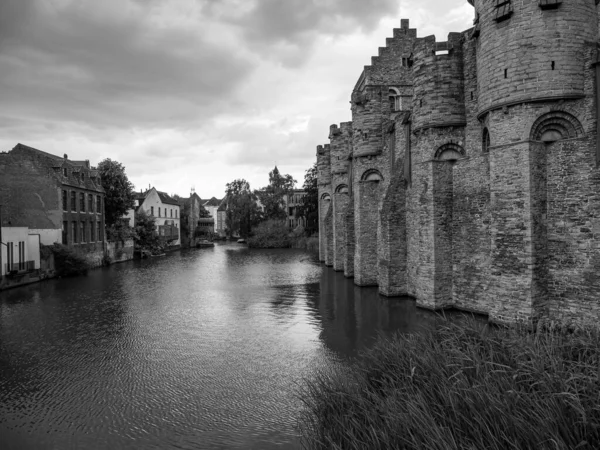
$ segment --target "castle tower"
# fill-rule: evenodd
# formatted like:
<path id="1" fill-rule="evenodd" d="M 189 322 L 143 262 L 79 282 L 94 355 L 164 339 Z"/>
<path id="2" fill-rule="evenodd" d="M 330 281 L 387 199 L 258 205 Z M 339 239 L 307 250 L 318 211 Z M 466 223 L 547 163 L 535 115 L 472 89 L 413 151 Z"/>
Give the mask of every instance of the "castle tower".
<path id="1" fill-rule="evenodd" d="M 572 314 L 576 302 L 593 301 L 600 284 L 584 274 L 600 267 L 600 256 L 595 235 L 580 231 L 593 228 L 600 204 L 590 205 L 585 198 L 600 189 L 595 159 L 597 121 L 594 86 L 598 17 L 594 0 L 544 1 L 507 0 L 494 2 L 474 0 L 477 34 L 478 118 L 481 122 L 489 147 L 491 219 L 491 263 L 489 295 L 493 301 L 489 307 L 491 320 L 506 321 L 525 320 L 549 314 L 555 316 Z M 568 211 L 577 203 L 577 220 L 568 219 Z"/>
<path id="2" fill-rule="evenodd" d="M 332 225 L 331 186 L 332 177 L 331 176 L 331 153 L 329 144 L 317 146 L 318 193 L 319 203 L 319 259 L 327 265 L 332 265 L 333 253 L 333 230 Z"/>
<path id="3" fill-rule="evenodd" d="M 414 90 L 412 120 L 413 133 L 412 146 L 412 187 L 408 195 L 408 238 L 410 248 L 408 264 L 409 270 L 409 288 L 420 306 L 435 309 L 446 307 L 453 304 L 452 287 L 452 224 L 453 178 L 454 165 L 467 156 L 464 147 L 464 128 L 466 124 L 463 81 L 463 55 L 460 33 L 450 33 L 447 42 L 437 42 L 434 36 L 419 39 L 415 44 L 414 69 Z"/>
<path id="4" fill-rule="evenodd" d="M 352 122 L 345 122 L 339 126 L 331 124 L 329 133 L 331 156 L 331 173 L 332 179 L 331 190 L 332 194 L 333 236 L 333 268 L 337 271 L 343 271 L 347 245 L 346 240 L 346 221 L 345 219 L 350 201 L 350 195 L 349 162 L 352 152 Z"/>

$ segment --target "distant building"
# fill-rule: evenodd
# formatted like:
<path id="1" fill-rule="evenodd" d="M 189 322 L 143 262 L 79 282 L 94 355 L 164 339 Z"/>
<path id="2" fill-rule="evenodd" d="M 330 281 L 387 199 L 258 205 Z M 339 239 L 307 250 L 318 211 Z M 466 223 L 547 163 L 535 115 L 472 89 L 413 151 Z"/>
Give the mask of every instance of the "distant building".
<path id="1" fill-rule="evenodd" d="M 3 206 L 2 211 L 2 227 L 28 228 L 28 235 L 39 235 L 39 243 L 43 245 L 51 245 L 56 242 L 75 248 L 84 255 L 92 266 L 101 265 L 104 252 L 105 239 L 104 224 L 104 191 L 101 185 L 98 171 L 90 165 L 89 161 L 81 161 L 69 160 L 66 154 L 62 157 L 41 151 L 18 143 L 10 152 L 0 153 L 0 202 Z M 11 252 L 12 259 L 11 263 L 19 263 L 21 257 L 29 251 L 21 249 L 31 247 L 26 240 L 20 240 L 21 248 L 18 252 Z"/>
<path id="2" fill-rule="evenodd" d="M 149 190 L 135 194 L 136 212 L 142 210 L 155 218 L 158 236 L 161 240 L 171 246 L 178 246 L 181 244 L 180 233 L 180 206 L 179 202 L 163 192 L 159 191 L 152 187 Z"/>
<path id="3" fill-rule="evenodd" d="M 199 239 L 205 239 L 212 236 L 214 232 L 214 224 L 215 220 L 212 218 L 200 218 L 200 209 L 205 202 L 195 193 L 192 193 L 189 198 L 180 198 L 179 202 L 181 210 L 181 245 L 184 247 L 194 247 Z"/>
<path id="4" fill-rule="evenodd" d="M 303 205 L 303 200 L 306 195 L 305 191 L 301 189 L 294 189 L 292 195 L 284 195 L 284 200 L 286 207 L 286 214 L 287 216 L 286 221 L 287 225 L 291 230 L 299 226 L 306 227 L 306 218 L 299 215 L 300 209 Z"/>
<path id="5" fill-rule="evenodd" d="M 213 231 L 217 233 L 218 224 L 218 220 L 217 215 L 218 209 L 222 201 L 214 197 L 209 200 L 203 201 L 203 205 L 210 215 L 214 220 Z"/>

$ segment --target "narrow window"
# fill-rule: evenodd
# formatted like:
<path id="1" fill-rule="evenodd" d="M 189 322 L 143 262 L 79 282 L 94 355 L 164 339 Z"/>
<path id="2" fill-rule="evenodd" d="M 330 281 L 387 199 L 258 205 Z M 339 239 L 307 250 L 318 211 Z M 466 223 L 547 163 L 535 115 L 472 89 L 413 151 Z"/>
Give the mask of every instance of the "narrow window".
<path id="1" fill-rule="evenodd" d="M 101 223 L 99 220 L 97 223 L 97 240 L 98 242 L 102 242 L 103 240 L 102 238 Z"/>
<path id="2" fill-rule="evenodd" d="M 67 221 L 63 221 L 62 230 L 62 243 L 63 245 L 67 245 L 68 243 L 68 223 Z"/>
<path id="3" fill-rule="evenodd" d="M 554 70 L 555 70 L 555 61 L 552 61 L 551 64 L 551 69 Z"/>
<path id="4" fill-rule="evenodd" d="M 96 209 L 96 213 L 100 214 L 102 213 L 101 204 L 101 196 L 99 195 L 97 196 Z"/>
<path id="5" fill-rule="evenodd" d="M 507 77 L 508 69 L 505 69 L 504 72 L 504 77 L 506 80 Z"/>
<path id="6" fill-rule="evenodd" d="M 92 194 L 88 194 L 88 211 L 89 213 L 93 213 L 93 196 Z"/>
<path id="7" fill-rule="evenodd" d="M 95 230 L 95 223 L 96 222 L 92 221 L 90 223 L 90 242 L 93 242 L 95 238 L 96 235 Z"/>
<path id="8" fill-rule="evenodd" d="M 86 242 L 86 231 L 85 222 L 81 221 L 83 222 L 80 222 L 80 233 L 81 241 L 82 243 Z"/>
<path id="9" fill-rule="evenodd" d="M 76 204 L 76 193 L 75 191 L 71 191 L 71 211 L 75 212 L 77 211 Z"/>
<path id="10" fill-rule="evenodd" d="M 482 134 L 482 152 L 487 153 L 489 152 L 490 142 L 490 137 L 489 132 L 487 128 L 484 128 Z"/>
<path id="11" fill-rule="evenodd" d="M 151 206 L 151 212 L 150 212 L 153 217 L 154 215 L 154 208 L 155 207 Z"/>
<path id="12" fill-rule="evenodd" d="M 474 99 L 474 95 L 472 90 L 470 93 L 471 100 L 473 100 Z"/>
<path id="13" fill-rule="evenodd" d="M 67 211 L 68 209 L 68 195 L 67 190 L 62 190 L 62 203 L 63 211 Z"/>
<path id="14" fill-rule="evenodd" d="M 170 209 L 170 216 L 172 219 L 173 215 L 173 209 Z"/>
<path id="15" fill-rule="evenodd" d="M 13 270 L 14 252 L 13 242 L 8 242 L 6 243 L 7 249 L 7 256 L 6 271 L 7 273 Z"/>
<path id="16" fill-rule="evenodd" d="M 158 217 L 161 217 L 161 209 L 162 208 L 158 207 Z"/>
<path id="17" fill-rule="evenodd" d="M 78 243 L 78 235 L 77 222 L 73 221 L 72 224 L 72 228 L 73 244 Z"/>
<path id="18" fill-rule="evenodd" d="M 85 212 L 85 195 L 84 193 L 80 193 L 80 210 L 81 212 Z"/>

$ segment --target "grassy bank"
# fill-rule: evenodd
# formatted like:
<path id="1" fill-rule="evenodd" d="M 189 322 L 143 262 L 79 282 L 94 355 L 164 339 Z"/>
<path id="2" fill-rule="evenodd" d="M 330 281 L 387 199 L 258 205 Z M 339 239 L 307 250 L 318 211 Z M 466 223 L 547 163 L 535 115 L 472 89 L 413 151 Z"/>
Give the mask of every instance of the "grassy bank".
<path id="1" fill-rule="evenodd" d="M 440 329 L 419 335 L 400 335 L 391 340 L 382 340 L 350 368 L 322 374 L 307 383 L 303 397 L 306 408 L 300 424 L 305 447 L 315 449 L 574 449 L 600 449 L 600 342 L 598 332 L 571 332 L 559 331 L 530 333 L 523 329 L 497 329 L 472 323 L 458 325 L 446 324 Z"/>

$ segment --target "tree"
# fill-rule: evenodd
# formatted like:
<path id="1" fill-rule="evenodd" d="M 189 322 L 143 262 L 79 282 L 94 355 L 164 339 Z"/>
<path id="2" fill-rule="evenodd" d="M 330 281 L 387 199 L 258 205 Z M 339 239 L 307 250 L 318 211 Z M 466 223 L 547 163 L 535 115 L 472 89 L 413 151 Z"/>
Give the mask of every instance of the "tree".
<path id="1" fill-rule="evenodd" d="M 200 205 L 199 210 L 199 218 L 208 218 L 212 217 L 210 214 L 203 205 Z"/>
<path id="2" fill-rule="evenodd" d="M 225 198 L 226 210 L 226 226 L 229 236 L 238 233 L 240 237 L 245 238 L 249 236 L 251 229 L 261 220 L 261 213 L 256 201 L 256 196 L 250 189 L 249 183 L 243 179 L 238 179 L 226 184 Z"/>
<path id="3" fill-rule="evenodd" d="M 107 158 L 99 163 L 97 168 L 99 172 L 102 186 L 105 192 L 104 212 L 105 216 L 105 225 L 107 228 L 112 227 L 126 214 L 128 210 L 134 207 L 133 185 L 129 180 L 125 172 L 125 167 L 120 163 Z"/>
<path id="4" fill-rule="evenodd" d="M 135 234 L 134 238 L 136 247 L 141 250 L 144 251 L 156 252 L 161 249 L 160 240 L 156 228 L 155 218 L 147 213 L 141 208 L 135 215 Z"/>
<path id="5" fill-rule="evenodd" d="M 317 165 L 315 161 L 312 167 L 306 170 L 305 175 L 303 188 L 305 192 L 305 195 L 302 200 L 302 204 L 297 211 L 297 217 L 306 217 L 306 231 L 309 236 L 318 230 L 318 192 Z"/>
<path id="6" fill-rule="evenodd" d="M 285 220 L 288 216 L 286 209 L 286 203 L 285 198 L 290 198 L 293 192 L 296 181 L 290 174 L 281 175 L 276 165 L 273 170 L 269 174 L 269 185 L 256 192 L 264 208 L 264 215 L 265 219 L 280 220 Z"/>

